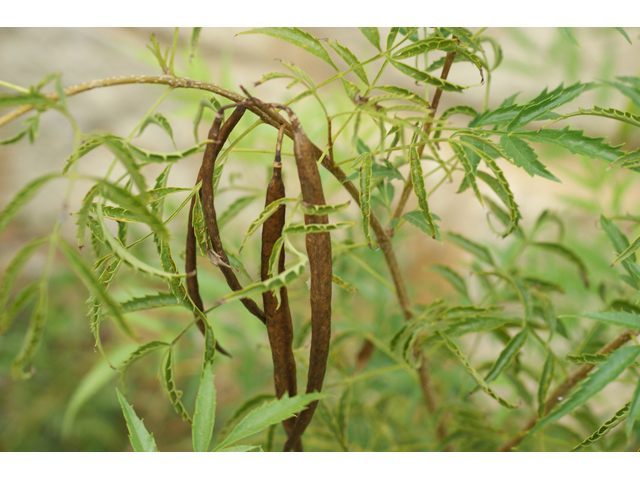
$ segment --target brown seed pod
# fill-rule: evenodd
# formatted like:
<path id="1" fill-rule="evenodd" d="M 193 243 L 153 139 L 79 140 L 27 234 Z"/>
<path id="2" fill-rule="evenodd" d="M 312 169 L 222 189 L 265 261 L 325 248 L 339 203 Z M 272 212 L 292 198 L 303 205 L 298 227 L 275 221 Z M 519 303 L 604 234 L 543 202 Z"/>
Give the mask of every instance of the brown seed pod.
<path id="1" fill-rule="evenodd" d="M 332 255 L 330 236 L 329 232 L 306 234 L 306 246 L 310 269 L 310 292 L 312 332 L 308 377 L 306 393 L 321 392 L 328 357 L 331 331 Z M 288 109 L 291 120 L 294 137 L 294 153 L 304 202 L 310 205 L 326 205 L 319 172 L 315 159 L 312 144 L 304 132 L 296 115 Z M 310 422 L 317 406 L 316 400 L 298 415 L 293 429 L 283 451 L 291 450 Z M 305 215 L 305 224 L 328 224 L 328 215 Z"/>
<path id="2" fill-rule="evenodd" d="M 218 111 L 208 137 L 214 142 L 207 145 L 203 158 L 202 169 L 202 186 L 200 192 L 204 214 L 206 219 L 208 233 L 213 249 L 209 254 L 209 258 L 220 268 L 230 288 L 235 291 L 243 289 L 230 265 L 221 241 L 214 204 L 213 176 L 216 159 L 230 133 L 239 121 L 246 110 L 246 106 L 241 103 L 228 105 Z M 240 300 L 248 311 L 265 323 L 266 322 L 264 313 L 254 301 L 248 298 Z M 220 129 L 225 108 L 238 107 L 224 124 Z"/>
<path id="3" fill-rule="evenodd" d="M 271 348 L 274 367 L 274 377 L 275 389 L 277 398 L 281 398 L 287 391 L 290 397 L 297 395 L 296 365 L 292 347 L 293 339 L 293 328 L 288 301 L 287 287 L 281 287 L 280 292 L 280 306 L 274 291 L 262 293 L 268 335 Z M 269 260 L 275 244 L 281 236 L 285 222 L 286 206 L 281 204 L 274 214 L 265 221 L 262 232 L 261 263 L 261 281 L 269 279 Z M 267 188 L 265 206 L 285 196 L 285 188 L 282 179 L 281 147 L 284 130 L 284 125 L 279 130 L 277 141 L 275 159 L 273 166 L 273 174 Z M 290 435 L 295 423 L 295 416 L 283 422 L 285 430 Z M 278 273 L 284 272 L 285 260 L 285 253 L 282 247 L 279 258 Z M 302 444 L 299 438 L 293 450 L 302 451 Z"/>

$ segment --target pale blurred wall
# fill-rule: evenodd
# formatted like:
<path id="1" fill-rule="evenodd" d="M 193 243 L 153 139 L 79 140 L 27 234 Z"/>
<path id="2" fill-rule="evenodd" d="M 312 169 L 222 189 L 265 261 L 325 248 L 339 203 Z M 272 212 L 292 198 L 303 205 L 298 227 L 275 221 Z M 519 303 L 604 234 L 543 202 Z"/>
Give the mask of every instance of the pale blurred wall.
<path id="1" fill-rule="evenodd" d="M 4 28 L 0 30 L 0 80 L 27 87 L 53 72 L 62 72 L 65 86 L 111 76 L 158 73 L 158 66 L 144 46 L 153 32 L 164 47 L 171 42 L 173 29 L 38 29 Z M 489 106 L 495 108 L 500 100 L 520 91 L 520 102 L 532 98 L 546 86 L 553 88 L 563 81 L 568 85 L 579 79 L 587 81 L 614 75 L 637 75 L 640 71 L 639 29 L 627 29 L 634 43 L 630 45 L 618 33 L 602 29 L 576 30 L 580 48 L 567 45 L 556 29 L 489 29 L 489 33 L 501 41 L 505 61 L 493 76 Z M 324 62 L 279 40 L 261 35 L 234 36 L 243 28 L 204 28 L 200 40 L 200 51 L 206 58 L 215 82 L 236 90 L 240 84 L 251 87 L 264 73 L 283 69 L 276 59 L 294 62 L 310 74 L 318 83 L 335 72 Z M 34 146 L 25 142 L 0 148 L 0 208 L 4 207 L 13 195 L 30 180 L 47 172 L 59 172 L 72 147 L 72 132 L 66 119 L 56 112 L 48 112 L 41 117 L 41 133 Z M 155 101 L 164 87 L 130 85 L 95 90 L 69 98 L 70 109 L 84 132 L 107 131 L 126 136 Z M 61 180 L 49 185 L 21 211 L 17 220 L 0 238 L 0 266 L 26 239 L 49 232 L 52 218 L 60 212 L 67 181 Z M 443 187 L 431 200 L 431 208 L 443 218 L 443 227 L 457 231 L 474 231 L 477 235 L 494 238 L 484 222 L 485 212 L 470 194 L 456 195 L 457 184 Z M 554 194 L 566 192 L 571 184 L 570 177 L 561 185 L 541 179 L 531 180 L 527 174 L 502 162 L 526 220 L 555 203 Z M 356 28 L 310 28 L 309 32 L 319 38 L 333 38 L 352 49 L 356 55 L 373 54 L 373 49 Z M 628 101 L 617 92 L 598 90 L 584 95 L 577 104 L 587 108 L 596 104 L 626 109 Z M 439 112 L 454 104 L 465 103 L 480 111 L 484 98 L 484 88 L 473 88 L 461 94 L 443 94 Z M 172 185 L 190 186 L 197 170 L 197 160 L 194 156 L 172 170 Z M 594 136 L 613 135 L 619 126 L 613 122 L 581 117 L 575 122 Z M 474 84 L 479 82 L 477 69 L 470 64 L 455 64 L 448 79 L 456 83 Z M 111 156 L 97 150 L 84 160 L 82 171 L 100 175 L 111 162 Z M 268 101 L 281 101 L 286 81 L 271 81 L 254 89 L 256 95 Z M 192 144 L 192 124 L 190 118 L 183 117 L 172 123 L 178 145 L 183 148 Z M 145 135 L 147 147 L 156 150 L 172 150 L 171 145 L 159 129 L 150 129 Z M 416 250 L 440 257 L 446 254 L 446 248 L 425 238 L 413 245 Z M 420 92 L 422 88 L 403 75 L 389 72 L 382 83 L 395 83 Z M 84 188 L 76 188 L 68 209 L 75 212 L 89 184 Z M 5 138 L 17 131 L 26 116 L 0 130 L 0 138 Z M 75 231 L 73 218 L 66 225 L 65 234 L 72 238 Z M 183 28 L 180 39 L 187 43 L 191 30 Z M 388 29 L 380 29 L 383 42 Z M 207 126 L 202 124 L 201 137 L 206 134 Z"/>

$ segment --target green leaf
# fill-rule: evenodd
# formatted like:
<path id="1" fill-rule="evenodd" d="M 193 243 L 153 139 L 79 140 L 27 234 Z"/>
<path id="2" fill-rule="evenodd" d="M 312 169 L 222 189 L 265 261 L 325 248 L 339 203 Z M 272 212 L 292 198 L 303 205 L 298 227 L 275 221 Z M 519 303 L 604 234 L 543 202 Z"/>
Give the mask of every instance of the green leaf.
<path id="1" fill-rule="evenodd" d="M 579 47 L 579 45 L 574 35 L 573 30 L 569 27 L 558 27 L 558 29 L 563 37 L 571 43 L 578 47 Z"/>
<path id="2" fill-rule="evenodd" d="M 277 211 L 278 207 L 282 204 L 289 203 L 298 201 L 294 198 L 289 198 L 285 197 L 276 200 L 267 205 L 264 209 L 259 215 L 257 219 L 252 222 L 247 231 L 244 237 L 241 245 L 239 251 L 242 251 L 247 242 L 250 238 L 267 219 Z M 196 218 L 194 214 L 194 223 Z M 195 228 L 195 222 L 194 225 Z"/>
<path id="3" fill-rule="evenodd" d="M 274 394 L 258 394 L 244 401 L 227 419 L 219 435 L 220 438 L 225 438 L 241 419 L 245 416 L 255 407 L 262 404 L 267 401 L 275 399 Z"/>
<path id="4" fill-rule="evenodd" d="M 426 234 L 431 235 L 431 230 L 430 226 L 426 220 L 421 210 L 415 210 L 410 212 L 405 213 L 402 217 L 411 224 L 421 230 Z M 438 225 L 434 221 L 435 231 L 436 231 L 435 238 L 437 241 L 441 241 L 441 237 Z M 438 216 L 434 214 L 431 215 L 434 220 L 441 220 Z"/>
<path id="5" fill-rule="evenodd" d="M 432 265 L 428 268 L 434 271 L 442 276 L 462 295 L 469 301 L 469 296 L 466 283 L 464 279 L 456 272 L 447 266 L 441 265 Z"/>
<path id="6" fill-rule="evenodd" d="M 608 361 L 598 367 L 597 370 L 580 383 L 577 391 L 568 399 L 559 404 L 555 409 L 542 419 L 529 431 L 528 436 L 534 435 L 548 425 L 555 422 L 567 414 L 572 412 L 585 403 L 593 396 L 614 380 L 628 367 L 634 362 L 640 353 L 640 346 L 622 348 L 612 353 L 609 357 Z"/>
<path id="7" fill-rule="evenodd" d="M 25 380 L 31 378 L 35 372 L 33 367 L 27 372 L 23 371 L 30 363 L 40 343 L 43 334 L 48 312 L 48 292 L 46 287 L 41 286 L 37 303 L 31 315 L 28 328 L 26 334 L 19 352 L 12 362 L 11 369 L 12 375 L 15 380 Z"/>
<path id="8" fill-rule="evenodd" d="M 547 394 L 555 373 L 555 358 L 550 350 L 547 353 L 541 376 L 537 394 L 538 407 L 537 412 L 538 418 L 543 418 L 545 411 Z"/>
<path id="9" fill-rule="evenodd" d="M 447 39 L 439 37 L 430 37 L 423 39 L 416 42 L 395 52 L 392 56 L 393 59 L 398 60 L 414 57 L 435 50 L 450 52 L 456 51 L 458 46 L 458 41 L 455 39 Z"/>
<path id="10" fill-rule="evenodd" d="M 369 82 L 365 71 L 360 62 L 354 54 L 347 48 L 341 45 L 335 40 L 327 40 L 327 42 L 332 49 L 351 67 L 352 67 L 355 74 L 361 80 L 368 86 Z"/>
<path id="11" fill-rule="evenodd" d="M 602 312 L 586 313 L 582 315 L 587 318 L 633 330 L 637 330 L 640 329 L 640 314 L 624 312 L 625 311 L 613 311 L 611 312 Z"/>
<path id="12" fill-rule="evenodd" d="M 123 316 L 121 310 L 118 305 L 107 292 L 106 288 L 94 274 L 77 250 L 61 238 L 58 242 L 58 247 L 72 268 L 87 288 L 101 304 L 106 306 L 116 322 L 129 337 L 136 339 L 137 335 Z"/>
<path id="13" fill-rule="evenodd" d="M 94 365 L 82 378 L 78 383 L 72 395 L 67 404 L 62 421 L 62 437 L 67 438 L 72 430 L 75 419 L 81 408 L 103 389 L 107 384 L 114 380 L 116 373 L 104 359 L 99 358 Z M 110 360 L 115 363 L 121 361 L 130 350 L 130 345 L 123 345 L 109 352 Z"/>
<path id="14" fill-rule="evenodd" d="M 636 387 L 634 391 L 632 399 L 629 405 L 628 418 L 626 427 L 626 431 L 627 439 L 630 440 L 633 432 L 633 427 L 635 422 L 640 414 L 640 380 L 638 380 Z"/>
<path id="15" fill-rule="evenodd" d="M 455 142 L 449 142 L 450 145 L 454 153 L 460 162 L 463 166 L 465 172 L 465 176 L 464 181 L 471 184 L 472 187 L 477 198 L 481 205 L 483 205 L 482 197 L 477 186 L 476 179 L 475 170 L 474 166 L 477 167 L 477 163 L 474 165 L 472 165 L 469 158 L 466 153 L 464 149 L 459 143 Z"/>
<path id="16" fill-rule="evenodd" d="M 593 159 L 599 159 L 608 163 L 612 163 L 623 154 L 618 148 L 602 142 L 603 138 L 595 138 L 584 136 L 583 131 L 571 130 L 567 127 L 561 130 L 547 129 L 543 129 L 538 132 L 517 132 L 513 135 L 528 139 L 533 142 L 540 143 L 545 143 L 558 145 L 568 149 L 572 153 L 576 154 L 581 154 Z"/>
<path id="17" fill-rule="evenodd" d="M 579 82 L 564 89 L 561 85 L 553 92 L 540 101 L 538 98 L 523 107 L 521 111 L 516 116 L 509 124 L 507 128 L 507 132 L 512 132 L 526 125 L 535 120 L 539 119 L 552 110 L 575 99 L 584 91 L 594 88 L 595 84 L 591 83 L 587 84 L 582 84 Z"/>
<path id="18" fill-rule="evenodd" d="M 288 285 L 292 282 L 301 277 L 304 272 L 308 259 L 304 254 L 297 253 L 299 261 L 292 266 L 264 281 L 259 282 L 255 282 L 239 290 L 229 293 L 217 302 L 216 306 L 245 298 L 253 294 L 258 294 L 274 290 Z M 280 251 L 281 242 L 276 242 L 270 259 L 270 270 L 272 271 L 271 267 L 275 265 L 276 252 Z M 271 264 L 272 258 L 275 264 Z"/>
<path id="19" fill-rule="evenodd" d="M 620 27 L 614 27 L 628 42 L 629 44 L 633 44 L 632 43 L 628 35 L 624 29 Z"/>
<path id="20" fill-rule="evenodd" d="M 356 287 L 349 283 L 344 280 L 338 276 L 334 274 L 332 274 L 332 283 L 336 285 L 346 291 L 350 293 L 357 292 L 358 290 Z"/>
<path id="21" fill-rule="evenodd" d="M 136 362 L 142 358 L 152 353 L 170 346 L 167 342 L 155 340 L 144 344 L 140 346 L 134 351 L 130 354 L 128 358 L 118 367 L 118 371 L 120 371 L 122 379 L 130 367 Z"/>
<path id="22" fill-rule="evenodd" d="M 500 141 L 500 145 L 507 157 L 513 159 L 517 166 L 522 168 L 532 177 L 536 175 L 561 183 L 559 179 L 547 170 L 545 166 L 538 159 L 537 155 L 527 142 L 519 138 L 508 135 L 503 135 Z"/>
<path id="23" fill-rule="evenodd" d="M 524 345 L 528 336 L 528 329 L 525 325 L 525 328 L 511 339 L 505 347 L 500 353 L 497 359 L 485 377 L 485 382 L 488 384 L 500 375 L 504 369 L 508 366 Z"/>
<path id="24" fill-rule="evenodd" d="M 469 373 L 483 391 L 493 398 L 506 408 L 511 409 L 517 408 L 517 406 L 508 402 L 497 395 L 488 385 L 476 370 L 472 367 L 467 359 L 456 344 L 441 330 L 438 333 L 444 341 L 445 345 L 454 355 L 463 366 L 465 370 Z"/>
<path id="25" fill-rule="evenodd" d="M 25 287 L 16 294 L 13 300 L 8 307 L 0 310 L 0 337 L 10 328 L 18 313 L 22 311 L 25 307 L 33 298 L 40 288 L 40 282 L 37 281 Z"/>
<path id="26" fill-rule="evenodd" d="M 153 438 L 153 435 L 148 432 L 143 423 L 137 416 L 132 406 L 128 404 L 126 400 L 117 388 L 116 390 L 119 402 L 125 418 L 126 424 L 130 434 L 129 437 L 131 444 L 135 452 L 158 452 L 157 447 Z"/>
<path id="27" fill-rule="evenodd" d="M 199 40 L 199 39 L 201 32 L 201 27 L 194 27 L 192 31 L 191 39 L 190 40 L 189 59 L 190 63 L 192 61 L 197 51 Z"/>
<path id="28" fill-rule="evenodd" d="M 298 28 L 282 27 L 266 27 L 264 28 L 257 28 L 237 34 L 237 35 L 256 34 L 264 34 L 290 43 L 323 60 L 337 70 L 338 70 L 326 50 L 322 45 L 319 40 L 308 33 L 303 31 Z"/>
<path id="29" fill-rule="evenodd" d="M 410 171 L 414 192 L 417 198 L 424 219 L 429 227 L 430 234 L 435 240 L 436 236 L 436 227 L 432 216 L 429 209 L 426 192 L 423 172 L 420 159 L 415 148 L 412 147 L 410 155 Z"/>
<path id="30" fill-rule="evenodd" d="M 173 405 L 176 412 L 181 415 L 182 419 L 191 424 L 193 423 L 188 413 L 181 400 L 182 392 L 176 389 L 175 375 L 173 361 L 173 352 L 172 348 L 169 348 L 165 355 L 161 377 L 163 386 L 168 394 L 171 402 Z"/>
<path id="31" fill-rule="evenodd" d="M 252 203 L 258 197 L 255 195 L 248 195 L 237 199 L 232 203 L 229 206 L 223 213 L 219 215 L 218 220 L 218 224 L 219 228 L 220 228 L 231 220 L 235 219 L 239 213 Z"/>
<path id="32" fill-rule="evenodd" d="M 28 184 L 18 192 L 4 209 L 0 213 L 0 233 L 4 230 L 22 206 L 26 203 L 47 183 L 51 180 L 63 176 L 60 174 L 55 173 L 42 176 L 34 180 Z"/>
<path id="33" fill-rule="evenodd" d="M 183 304 L 171 293 L 158 293 L 154 295 L 149 295 L 142 297 L 136 297 L 121 303 L 120 308 L 123 313 L 127 313 L 141 310 L 157 308 L 167 306 L 177 306 Z"/>
<path id="34" fill-rule="evenodd" d="M 22 246 L 20 250 L 16 253 L 7 266 L 4 272 L 2 283 L 0 286 L 0 312 L 6 312 L 11 291 L 21 270 L 37 249 L 49 241 L 51 237 L 47 236 L 34 239 Z"/>
<path id="35" fill-rule="evenodd" d="M 214 384 L 213 362 L 205 362 L 204 364 L 197 396 L 192 428 L 192 435 L 194 451 L 199 452 L 207 452 L 213 432 L 215 418 L 216 398 L 216 392 Z"/>
<path id="36" fill-rule="evenodd" d="M 258 433 L 273 424 L 279 423 L 293 416 L 302 410 L 310 403 L 328 397 L 327 393 L 314 393 L 299 395 L 289 398 L 287 392 L 282 398 L 268 402 L 253 410 L 240 421 L 227 437 L 218 444 L 214 450 L 219 451 L 232 444 L 242 439 Z"/>
<path id="37" fill-rule="evenodd" d="M 391 49 L 395 40 L 400 29 L 400 27 L 391 27 L 390 32 L 387 37 L 386 44 L 386 49 L 389 50 Z"/>
<path id="38" fill-rule="evenodd" d="M 31 91 L 30 93 L 17 95 L 9 94 L 0 94 L 0 109 L 24 106 L 31 106 L 35 108 L 39 111 L 43 111 L 56 105 L 56 102 L 52 99 L 45 96 L 39 93 Z"/>
<path id="39" fill-rule="evenodd" d="M 156 215 L 150 212 L 145 204 L 148 203 L 139 196 L 135 196 L 126 190 L 118 186 L 105 181 L 99 181 L 100 191 L 104 198 L 113 202 L 130 211 L 143 222 L 149 226 L 153 232 L 163 239 L 169 239 L 169 233 L 163 221 Z"/>
<path id="40" fill-rule="evenodd" d="M 567 354 L 566 357 L 568 362 L 574 364 L 581 365 L 585 364 L 590 365 L 599 365 L 606 362 L 608 360 L 609 354 L 600 354 L 596 353 L 594 354 L 579 354 L 581 355 Z"/>
<path id="41" fill-rule="evenodd" d="M 169 122 L 163 114 L 157 112 L 152 115 L 146 118 L 146 119 L 139 129 L 139 135 L 143 133 L 144 129 L 150 124 L 154 124 L 157 125 L 168 134 L 174 146 L 177 151 L 177 147 L 174 140 L 173 131 L 171 126 Z"/>
<path id="42" fill-rule="evenodd" d="M 572 452 L 576 451 L 580 451 L 590 446 L 604 437 L 613 428 L 623 421 L 627 417 L 629 410 L 629 403 L 628 403 L 615 413 L 613 417 L 606 422 L 590 436 L 571 450 Z"/>
<path id="43" fill-rule="evenodd" d="M 530 245 L 543 249 L 561 256 L 573 263 L 577 268 L 582 281 L 586 288 L 589 288 L 589 283 L 587 269 L 586 265 L 579 256 L 566 247 L 558 243 L 546 242 L 531 242 Z"/>
<path id="44" fill-rule="evenodd" d="M 406 89 L 400 87 L 384 85 L 376 85 L 375 88 L 397 96 L 411 101 L 425 108 L 429 108 L 429 102 L 419 95 Z"/>
<path id="45" fill-rule="evenodd" d="M 145 195 L 148 190 L 145 179 L 139 171 L 139 167 L 136 163 L 134 158 L 124 144 L 125 143 L 114 137 L 109 137 L 105 139 L 104 143 L 117 158 L 121 160 L 138 189 L 141 195 Z"/>
<path id="46" fill-rule="evenodd" d="M 339 223 L 327 224 L 297 224 L 286 227 L 284 230 L 284 235 L 303 234 L 329 232 L 349 228 L 355 225 L 357 222 L 337 222 Z"/>
<path id="47" fill-rule="evenodd" d="M 371 193 L 370 189 L 371 185 L 372 169 L 372 158 L 371 153 L 367 152 L 360 155 L 363 157 L 359 171 L 360 203 L 360 207 L 362 215 L 362 229 L 369 247 L 371 249 L 372 242 L 369 221 L 370 223 L 371 206 L 370 201 L 371 197 Z"/>
<path id="48" fill-rule="evenodd" d="M 301 205 L 301 209 L 305 215 L 310 215 L 317 216 L 326 215 L 330 215 L 340 213 L 347 209 L 351 202 L 349 201 L 340 204 L 330 205 L 310 205 L 303 201 Z"/>
<path id="49" fill-rule="evenodd" d="M 472 241 L 458 234 L 447 232 L 446 237 L 451 241 L 460 247 L 466 250 L 472 254 L 480 260 L 493 266 L 496 266 L 493 260 L 490 252 L 487 248 Z"/>
<path id="50" fill-rule="evenodd" d="M 431 75 L 425 72 L 390 58 L 389 60 L 392 65 L 399 71 L 418 81 L 424 82 L 437 87 L 444 91 L 458 92 L 462 92 L 466 87 L 458 85 Z"/>
<path id="51" fill-rule="evenodd" d="M 630 257 L 635 256 L 635 251 L 640 248 L 640 235 L 629 245 L 629 247 L 622 252 L 620 254 L 611 264 L 612 267 L 617 263 L 624 260 L 628 259 Z"/>
<path id="52" fill-rule="evenodd" d="M 380 44 L 380 36 L 377 27 L 358 27 L 361 32 L 370 43 L 379 51 L 381 51 Z"/>

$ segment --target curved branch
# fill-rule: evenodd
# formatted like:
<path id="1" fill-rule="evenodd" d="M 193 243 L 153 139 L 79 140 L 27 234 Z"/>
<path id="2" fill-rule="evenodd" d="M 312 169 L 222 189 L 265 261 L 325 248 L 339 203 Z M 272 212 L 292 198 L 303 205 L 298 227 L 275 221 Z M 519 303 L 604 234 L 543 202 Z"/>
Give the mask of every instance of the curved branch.
<path id="1" fill-rule="evenodd" d="M 595 368 L 595 365 L 589 364 L 584 364 L 569 376 L 562 384 L 557 387 L 549 397 L 545 405 L 545 415 L 549 413 L 567 394 L 577 383 L 585 378 L 589 372 Z M 500 452 L 507 452 L 522 442 L 528 431 L 532 429 L 538 421 L 537 415 L 534 415 L 522 429 L 520 433 L 515 437 L 506 442 L 496 450 Z M 605 355 L 610 353 L 618 349 L 634 336 L 638 335 L 637 331 L 626 330 L 610 342 L 600 349 L 597 353 Z"/>

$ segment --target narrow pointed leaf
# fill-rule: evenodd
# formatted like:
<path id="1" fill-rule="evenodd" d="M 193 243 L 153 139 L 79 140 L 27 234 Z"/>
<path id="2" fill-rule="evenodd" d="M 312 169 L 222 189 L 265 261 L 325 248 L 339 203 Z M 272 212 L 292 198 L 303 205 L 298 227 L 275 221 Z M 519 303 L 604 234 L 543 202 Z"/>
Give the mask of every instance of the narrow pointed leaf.
<path id="1" fill-rule="evenodd" d="M 631 437 L 633 432 L 633 427 L 640 414 L 640 381 L 639 379 L 634 391 L 632 399 L 629 405 L 628 418 L 626 428 L 626 434 L 628 441 Z"/>
<path id="2" fill-rule="evenodd" d="M 148 355 L 152 353 L 165 348 L 170 347 L 170 343 L 155 340 L 144 344 L 139 347 L 129 355 L 129 356 L 118 368 L 123 378 L 127 371 L 134 363 Z"/>
<path id="3" fill-rule="evenodd" d="M 531 245 L 559 255 L 573 263 L 578 269 L 579 274 L 585 287 L 589 287 L 588 273 L 586 265 L 579 256 L 566 247 L 558 243 L 546 242 L 532 242 Z"/>
<path id="4" fill-rule="evenodd" d="M 352 67 L 355 74 L 361 80 L 368 86 L 369 82 L 366 73 L 364 69 L 360 64 L 361 63 L 355 55 L 347 48 L 343 46 L 334 40 L 328 40 L 329 46 L 351 67 Z"/>
<path id="5" fill-rule="evenodd" d="M 562 90 L 555 95 L 548 97 L 541 101 L 536 103 L 532 102 L 526 105 L 509 124 L 507 128 L 507 132 L 512 132 L 543 116 L 552 110 L 575 99 L 584 91 L 593 88 L 595 84 L 585 84 L 577 83 Z"/>
<path id="6" fill-rule="evenodd" d="M 442 265 L 433 265 L 428 268 L 444 277 L 462 296 L 469 300 L 469 296 L 466 283 L 464 279 L 456 272 L 449 267 Z"/>
<path id="7" fill-rule="evenodd" d="M 558 145 L 566 148 L 572 153 L 581 154 L 593 159 L 599 159 L 609 163 L 615 162 L 623 153 L 617 147 L 613 147 L 609 144 L 602 142 L 603 138 L 594 138 L 583 135 L 583 131 L 571 130 L 567 127 L 561 130 L 551 129 L 543 129 L 538 132 L 516 132 L 511 136 L 518 136 L 529 140 L 536 143 L 546 143 Z"/>
<path id="8" fill-rule="evenodd" d="M 445 345 L 454 355 L 462 365 L 464 368 L 472 377 L 483 391 L 493 398 L 506 408 L 510 409 L 517 408 L 517 406 L 508 402 L 497 395 L 488 385 L 479 373 L 472 367 L 467 359 L 456 344 L 442 331 L 437 332 L 444 341 Z"/>
<path id="9" fill-rule="evenodd" d="M 520 138 L 507 135 L 503 135 L 500 141 L 500 145 L 507 157 L 513 159 L 517 166 L 522 168 L 532 177 L 536 175 L 558 182 L 561 182 L 557 177 L 547 170 L 545 166 L 538 160 L 538 156 L 528 143 Z"/>
<path id="10" fill-rule="evenodd" d="M 188 413 L 181 400 L 182 392 L 176 389 L 175 374 L 173 362 L 173 352 L 171 347 L 165 354 L 161 379 L 166 392 L 167 392 L 176 412 L 181 415 L 182 419 L 191 424 L 193 423 Z"/>
<path id="11" fill-rule="evenodd" d="M 229 435 L 216 446 L 215 450 L 218 451 L 238 441 L 255 434 L 274 424 L 281 422 L 293 416 L 302 410 L 310 403 L 327 397 L 327 393 L 314 393 L 298 395 L 291 398 L 285 393 L 284 397 L 266 403 L 252 411 L 240 421 Z"/>
<path id="12" fill-rule="evenodd" d="M 437 87 L 444 91 L 461 92 L 467 87 L 455 84 L 431 75 L 425 72 L 405 64 L 392 59 L 390 59 L 390 63 L 399 71 L 418 81 L 424 82 Z"/>
<path id="13" fill-rule="evenodd" d="M 216 397 L 216 392 L 214 384 L 213 362 L 205 362 L 204 364 L 197 396 L 192 428 L 192 435 L 194 451 L 199 452 L 207 452 L 212 437 L 215 419 Z"/>
<path id="14" fill-rule="evenodd" d="M 594 395 L 600 391 L 607 385 L 613 381 L 628 367 L 634 362 L 640 353 L 640 346 L 622 348 L 612 353 L 609 357 L 608 361 L 598 367 L 597 370 L 580 383 L 578 388 L 572 396 L 557 406 L 553 411 L 543 418 L 529 431 L 528 436 L 534 435 L 548 425 L 554 423 L 565 415 L 572 412 L 577 408 L 583 405 Z"/>
<path id="15" fill-rule="evenodd" d="M 102 305 L 106 306 L 113 318 L 127 335 L 132 338 L 136 339 L 137 335 L 133 330 L 128 321 L 123 317 L 122 312 L 117 303 L 108 293 L 105 287 L 93 273 L 76 249 L 71 246 L 64 240 L 59 240 L 58 247 L 72 268 L 88 289 Z"/>
<path id="16" fill-rule="evenodd" d="M 612 429 L 624 420 L 628 416 L 629 410 L 629 403 L 628 403 L 615 413 L 613 417 L 606 422 L 590 436 L 570 451 L 575 452 L 580 451 L 590 446 L 598 441 L 608 434 L 611 429 Z"/>
<path id="17" fill-rule="evenodd" d="M 640 330 L 640 314 L 621 311 L 612 311 L 610 312 L 602 312 L 586 313 L 582 315 L 587 318 L 633 330 Z"/>
<path id="18" fill-rule="evenodd" d="M 480 260 L 493 266 L 495 266 L 493 259 L 490 252 L 487 248 L 472 241 L 458 234 L 447 232 L 446 237 L 454 243 L 460 247 L 466 250 L 472 254 Z"/>
<path id="19" fill-rule="evenodd" d="M 116 390 L 119 402 L 125 418 L 126 424 L 130 434 L 129 438 L 134 451 L 139 452 L 158 452 L 157 447 L 153 438 L 153 435 L 149 433 L 141 420 L 137 416 L 132 406 L 128 404 L 126 400 L 117 388 Z"/>
<path id="20" fill-rule="evenodd" d="M 537 394 L 538 407 L 537 412 L 538 418 L 544 417 L 547 396 L 550 385 L 553 380 L 555 369 L 555 358 L 552 353 L 548 350 L 545 360 L 541 376 Z"/>
<path id="21" fill-rule="evenodd" d="M 371 248 L 372 241 L 370 233 L 370 224 L 369 226 L 371 210 L 370 197 L 371 193 L 370 189 L 372 173 L 372 157 L 370 153 L 365 153 L 360 167 L 359 174 L 360 200 L 360 205 L 362 216 L 362 229 L 369 247 Z"/>
<path id="22" fill-rule="evenodd" d="M 257 28 L 239 33 L 238 35 L 255 34 L 264 34 L 290 43 L 325 61 L 334 68 L 338 70 L 320 41 L 308 33 L 303 31 L 298 28 L 282 27 L 267 27 L 265 28 Z"/>
<path id="23" fill-rule="evenodd" d="M 0 213 L 0 233 L 4 230 L 22 206 L 35 196 L 38 191 L 49 181 L 62 176 L 63 175 L 55 173 L 42 176 L 29 183 L 16 194 L 9 203 Z"/>
<path id="24" fill-rule="evenodd" d="M 618 263 L 632 256 L 635 256 L 635 252 L 640 248 L 640 235 L 630 244 L 628 248 L 621 252 L 619 256 L 612 262 L 611 267 Z"/>
<path id="25" fill-rule="evenodd" d="M 380 44 L 380 35 L 377 27 L 358 27 L 361 32 L 370 43 L 379 51 L 381 51 Z"/>
<path id="26" fill-rule="evenodd" d="M 500 353 L 497 359 L 485 377 L 485 381 L 487 384 L 491 382 L 500 375 L 504 369 L 508 366 L 524 345 L 528 336 L 528 328 L 526 327 L 520 332 L 514 336 Z"/>
<path id="27" fill-rule="evenodd" d="M 430 234 L 435 240 L 436 236 L 436 229 L 434 221 L 429 209 L 426 192 L 423 172 L 420 160 L 416 151 L 413 147 L 410 154 L 410 160 L 411 176 L 414 192 L 417 198 L 423 216 L 429 227 Z"/>

